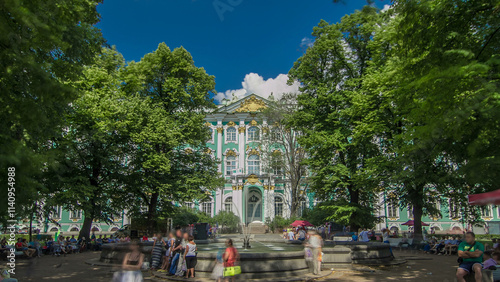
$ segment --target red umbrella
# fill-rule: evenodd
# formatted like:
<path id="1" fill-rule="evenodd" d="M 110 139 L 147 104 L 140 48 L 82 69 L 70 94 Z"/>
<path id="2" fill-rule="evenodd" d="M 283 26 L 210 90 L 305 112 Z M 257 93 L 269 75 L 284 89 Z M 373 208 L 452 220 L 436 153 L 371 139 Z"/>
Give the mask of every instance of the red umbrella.
<path id="1" fill-rule="evenodd" d="M 402 224 L 403 225 L 414 226 L 414 220 L 408 220 L 408 221 Z M 421 225 L 424 226 L 429 226 L 429 224 L 422 222 L 421 221 Z"/>
<path id="2" fill-rule="evenodd" d="M 496 205 L 500 205 L 500 189 L 490 192 L 468 195 L 468 201 L 470 205 L 487 205 L 491 204 Z"/>
<path id="3" fill-rule="evenodd" d="M 294 227 L 301 226 L 314 226 L 314 225 L 307 221 L 303 220 L 297 220 L 295 221 L 291 224 L 290 225 Z"/>

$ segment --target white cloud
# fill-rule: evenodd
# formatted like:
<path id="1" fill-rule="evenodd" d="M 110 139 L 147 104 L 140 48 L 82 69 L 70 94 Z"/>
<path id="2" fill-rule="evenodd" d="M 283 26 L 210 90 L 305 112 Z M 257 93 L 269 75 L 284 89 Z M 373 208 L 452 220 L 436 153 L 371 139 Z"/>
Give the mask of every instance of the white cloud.
<path id="1" fill-rule="evenodd" d="M 385 4 L 382 10 L 381 11 L 381 12 L 385 12 L 392 8 L 392 6 L 390 5 Z"/>
<path id="2" fill-rule="evenodd" d="M 288 78 L 288 74 L 280 74 L 275 78 L 270 78 L 266 80 L 261 76 L 256 73 L 248 73 L 245 77 L 242 83 L 242 88 L 233 90 L 228 90 L 218 93 L 215 97 L 215 101 L 221 102 L 225 98 L 232 100 L 232 94 L 239 98 L 242 98 L 253 93 L 267 99 L 272 92 L 276 100 L 280 98 L 282 93 L 298 92 L 299 88 L 299 83 L 295 82 L 291 85 L 287 85 Z"/>
<path id="3" fill-rule="evenodd" d="M 304 48 L 312 47 L 314 43 L 314 40 L 310 38 L 306 37 L 304 37 L 301 41 L 301 42 L 300 46 Z"/>

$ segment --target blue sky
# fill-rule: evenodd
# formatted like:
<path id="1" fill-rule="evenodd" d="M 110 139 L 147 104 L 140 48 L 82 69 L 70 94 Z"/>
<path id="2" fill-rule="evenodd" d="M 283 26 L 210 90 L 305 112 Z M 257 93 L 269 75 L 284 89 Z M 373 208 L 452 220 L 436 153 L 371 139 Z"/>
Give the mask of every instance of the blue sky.
<path id="1" fill-rule="evenodd" d="M 182 46 L 191 53 L 198 67 L 204 67 L 208 73 L 216 77 L 216 89 L 219 93 L 218 100 L 233 93 L 240 97 L 252 92 L 267 97 L 270 92 L 293 91 L 297 86 L 286 86 L 286 74 L 303 51 L 314 26 L 322 19 L 332 23 L 338 22 L 343 15 L 351 13 L 366 4 L 366 0 L 345 0 L 343 4 L 333 4 L 331 0 L 300 1 L 296 0 L 281 1 L 247 0 L 105 0 L 98 8 L 102 18 L 98 25 L 110 45 L 115 45 L 124 56 L 126 61 L 139 60 L 146 54 L 155 50 L 160 42 L 164 42 L 172 49 Z M 385 2 L 377 1 L 376 5 L 382 8 Z"/>

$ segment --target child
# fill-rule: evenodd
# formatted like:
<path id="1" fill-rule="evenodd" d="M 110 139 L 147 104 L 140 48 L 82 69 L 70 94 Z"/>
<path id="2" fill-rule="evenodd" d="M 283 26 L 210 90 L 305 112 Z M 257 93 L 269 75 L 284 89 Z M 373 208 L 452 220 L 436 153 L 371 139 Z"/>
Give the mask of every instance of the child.
<path id="1" fill-rule="evenodd" d="M 224 269 L 223 262 L 223 256 L 224 250 L 221 248 L 220 248 L 217 254 L 215 262 L 215 266 L 212 273 L 212 278 L 216 280 L 217 282 L 221 282 L 223 278 Z"/>

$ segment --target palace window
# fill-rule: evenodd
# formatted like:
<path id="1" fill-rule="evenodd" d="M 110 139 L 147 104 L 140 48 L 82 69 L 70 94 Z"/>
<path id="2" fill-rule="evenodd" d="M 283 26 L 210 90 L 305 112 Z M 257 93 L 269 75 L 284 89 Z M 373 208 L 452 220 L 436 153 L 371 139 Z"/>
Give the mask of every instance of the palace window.
<path id="1" fill-rule="evenodd" d="M 260 157 L 257 155 L 250 155 L 248 158 L 248 174 L 254 174 L 258 175 L 260 171 Z"/>
<path id="2" fill-rule="evenodd" d="M 399 216 L 399 208 L 396 199 L 389 199 L 387 203 L 387 217 L 392 218 L 398 218 Z"/>
<path id="3" fill-rule="evenodd" d="M 283 174 L 282 161 L 282 155 L 280 151 L 276 150 L 277 151 L 273 152 L 271 159 L 271 163 L 272 171 L 274 175 L 281 175 Z"/>
<path id="4" fill-rule="evenodd" d="M 456 219 L 460 218 L 460 211 L 457 204 L 455 200 L 449 199 L 449 218 L 452 219 Z"/>
<path id="5" fill-rule="evenodd" d="M 481 216 L 485 218 L 490 218 L 494 217 L 492 215 L 492 210 L 491 205 L 487 205 L 489 206 L 485 206 L 481 208 Z"/>
<path id="6" fill-rule="evenodd" d="M 435 207 L 434 208 L 437 212 L 437 214 L 432 214 L 431 217 L 433 220 L 438 220 L 442 218 L 441 211 L 441 206 L 439 202 L 437 201 L 433 201 L 435 202 L 431 204 Z"/>
<path id="7" fill-rule="evenodd" d="M 205 202 L 203 203 L 202 204 L 202 212 L 203 212 L 208 215 L 211 216 L 212 212 L 212 203 L 210 202 Z"/>
<path id="8" fill-rule="evenodd" d="M 307 209 L 307 200 L 304 196 L 300 201 L 299 211 L 299 215 L 302 216 Z"/>
<path id="9" fill-rule="evenodd" d="M 232 175 L 236 169 L 236 156 L 227 156 L 226 159 L 226 175 Z"/>
<path id="10" fill-rule="evenodd" d="M 213 135 L 213 129 L 211 128 L 209 128 L 210 136 L 208 141 L 211 142 L 213 142 L 213 138 L 214 140 Z"/>
<path id="11" fill-rule="evenodd" d="M 253 126 L 248 129 L 248 141 L 255 141 L 259 140 L 259 129 L 257 127 Z"/>
<path id="12" fill-rule="evenodd" d="M 279 216 L 282 217 L 283 215 L 283 199 L 280 197 L 274 197 L 275 207 L 275 216 Z"/>
<path id="13" fill-rule="evenodd" d="M 410 205 L 408 208 L 408 218 L 410 219 L 414 219 L 413 208 L 414 207 Z"/>
<path id="14" fill-rule="evenodd" d="M 78 219 L 82 218 L 82 211 L 80 210 L 76 210 L 78 211 L 71 211 L 70 214 L 70 218 L 73 219 Z"/>
<path id="15" fill-rule="evenodd" d="M 281 139 L 280 130 L 277 128 L 273 128 L 271 131 L 271 139 L 276 142 L 281 141 Z"/>
<path id="16" fill-rule="evenodd" d="M 226 131 L 226 141 L 236 141 L 236 128 L 232 127 L 229 127 Z"/>
<path id="17" fill-rule="evenodd" d="M 227 197 L 224 202 L 224 210 L 230 212 L 232 211 L 232 197 Z"/>
<path id="18" fill-rule="evenodd" d="M 54 206 L 52 213 L 51 211 L 52 218 L 56 219 L 60 219 L 61 217 L 62 211 L 62 207 L 60 206 L 56 206 L 55 208 Z"/>

